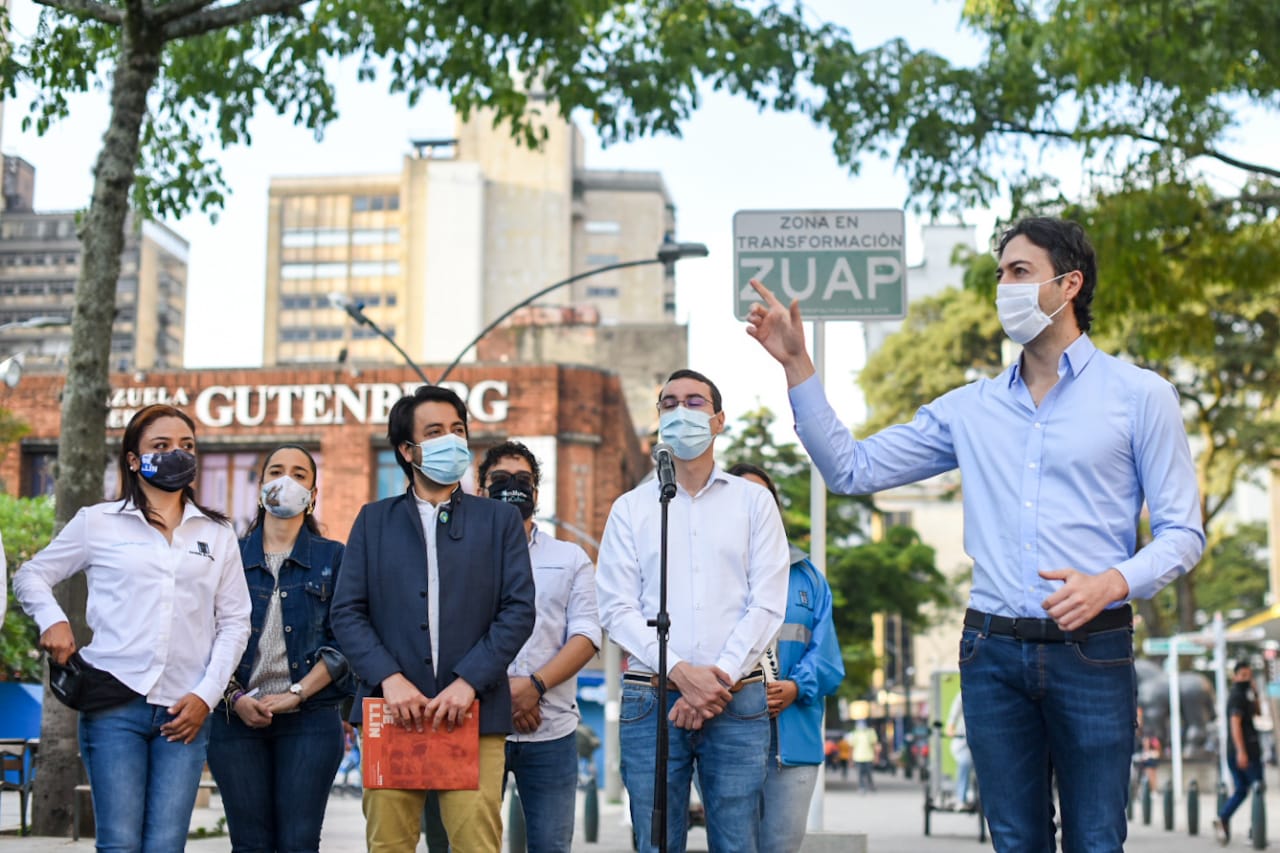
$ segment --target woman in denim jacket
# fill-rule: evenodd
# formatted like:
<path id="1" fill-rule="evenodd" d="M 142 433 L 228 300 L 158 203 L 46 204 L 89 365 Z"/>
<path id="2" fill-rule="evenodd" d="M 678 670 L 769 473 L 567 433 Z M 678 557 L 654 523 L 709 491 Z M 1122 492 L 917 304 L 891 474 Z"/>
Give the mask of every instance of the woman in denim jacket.
<path id="1" fill-rule="evenodd" d="M 345 546 L 322 536 L 314 517 L 317 469 L 314 458 L 302 447 L 283 444 L 266 458 L 260 479 L 262 485 L 258 515 L 240 544 L 252 605 L 252 635 L 214 721 L 208 763 L 221 792 L 233 851 L 317 851 L 328 794 L 343 754 L 343 730 L 340 706 L 347 695 L 348 663 L 338 648 L 330 627 L 329 608 Z"/>

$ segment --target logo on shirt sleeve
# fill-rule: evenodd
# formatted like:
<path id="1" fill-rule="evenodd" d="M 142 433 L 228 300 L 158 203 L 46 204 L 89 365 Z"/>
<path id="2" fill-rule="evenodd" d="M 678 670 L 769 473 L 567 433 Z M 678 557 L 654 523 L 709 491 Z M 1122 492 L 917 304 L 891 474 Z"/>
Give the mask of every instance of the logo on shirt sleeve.
<path id="1" fill-rule="evenodd" d="M 194 555 L 208 558 L 211 561 L 215 560 L 209 545 L 209 544 L 203 541 L 197 541 L 195 548 L 191 549 L 188 553 Z"/>

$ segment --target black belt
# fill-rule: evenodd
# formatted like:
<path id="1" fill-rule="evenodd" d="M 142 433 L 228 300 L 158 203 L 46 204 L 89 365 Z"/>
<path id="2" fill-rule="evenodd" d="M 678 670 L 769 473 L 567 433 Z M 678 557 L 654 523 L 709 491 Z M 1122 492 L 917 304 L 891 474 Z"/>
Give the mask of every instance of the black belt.
<path id="1" fill-rule="evenodd" d="M 1132 607 L 1127 604 L 1121 607 L 1103 611 L 1083 626 L 1069 632 L 1063 630 L 1051 619 L 1020 617 L 1016 618 L 986 614 L 972 609 L 967 609 L 964 618 L 964 626 L 997 635 L 1010 636 L 1020 640 L 1036 642 L 1077 642 L 1086 640 L 1090 634 L 1132 626 Z"/>
<path id="2" fill-rule="evenodd" d="M 628 672 L 623 674 L 622 681 L 641 684 L 656 688 L 658 684 L 658 678 L 655 674 Z M 759 668 L 749 673 L 733 685 L 728 688 L 731 693 L 736 693 L 748 684 L 764 681 L 764 670 Z M 670 691 L 679 692 L 679 688 L 669 679 L 667 683 Z"/>

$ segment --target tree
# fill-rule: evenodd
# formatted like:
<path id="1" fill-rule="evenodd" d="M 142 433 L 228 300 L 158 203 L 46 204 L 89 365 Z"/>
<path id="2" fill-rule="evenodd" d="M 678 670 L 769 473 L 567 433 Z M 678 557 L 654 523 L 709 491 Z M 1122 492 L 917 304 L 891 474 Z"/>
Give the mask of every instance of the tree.
<path id="1" fill-rule="evenodd" d="M 0 528 L 3 532 L 5 556 L 11 573 L 51 540 L 54 520 L 54 504 L 50 498 L 15 498 L 0 492 Z M 39 681 L 42 675 L 42 663 L 38 648 L 38 633 L 35 623 L 16 605 L 10 587 L 6 592 L 8 602 L 0 634 L 0 680 Z"/>
<path id="2" fill-rule="evenodd" d="M 700 85 L 737 93 L 762 107 L 790 110 L 803 107 L 802 85 L 822 90 L 843 85 L 843 73 L 823 81 L 814 74 L 815 49 L 845 39 L 838 28 L 806 24 L 801 12 L 773 4 L 684 0 L 529 0 L 514 2 L 359 0 L 36 0 L 46 7 L 31 40 L 0 51 L 0 85 L 11 97 L 20 81 L 32 84 L 36 94 L 24 124 L 42 132 L 68 113 L 70 95 L 96 90 L 109 91 L 111 114 L 94 169 L 94 192 L 81 229 L 82 267 L 77 286 L 59 441 L 56 511 L 59 525 L 102 496 L 110 335 L 127 213 L 175 217 L 192 208 L 216 212 L 226 188 L 211 149 L 250 141 L 249 121 L 261 105 L 319 133 L 339 114 L 329 73 L 336 58 L 356 57 L 363 80 L 382 76 L 412 103 L 429 87 L 446 91 L 461 114 L 484 108 L 526 143 L 535 144 L 543 137 L 543 113 L 586 110 L 608 142 L 653 132 L 673 132 L 698 104 Z M 66 834 L 76 776 L 74 716 L 48 701 L 42 726 L 42 771 L 36 784 L 34 826 L 38 834 Z M 87 641 L 83 579 L 64 585 L 57 593 L 80 643 Z"/>

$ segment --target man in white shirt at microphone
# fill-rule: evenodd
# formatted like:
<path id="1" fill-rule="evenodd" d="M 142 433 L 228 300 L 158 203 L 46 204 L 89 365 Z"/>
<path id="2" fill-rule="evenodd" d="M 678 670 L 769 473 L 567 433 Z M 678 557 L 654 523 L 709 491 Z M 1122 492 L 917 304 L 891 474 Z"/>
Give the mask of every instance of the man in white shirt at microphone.
<path id="1" fill-rule="evenodd" d="M 671 453 L 677 489 L 669 504 L 667 607 L 671 624 L 667 653 L 668 707 L 657 709 L 658 645 L 656 630 L 647 623 L 658 614 L 661 547 L 660 481 L 656 476 L 618 498 L 611 510 L 598 556 L 597 588 L 602 627 L 629 655 L 620 711 L 622 773 L 639 851 L 657 850 L 652 828 L 658 719 L 665 718 L 669 733 L 667 824 L 668 851 L 685 851 L 689 788 L 695 768 L 706 813 L 709 849 L 731 853 L 758 853 L 768 842 L 757 837 L 770 734 L 765 685 L 759 661 L 784 620 L 790 555 L 780 515 L 767 489 L 724 472 L 714 461 L 714 439 L 726 427 L 720 392 L 707 376 L 682 368 L 671 375 L 659 394 L 660 441 L 654 456 Z"/>

